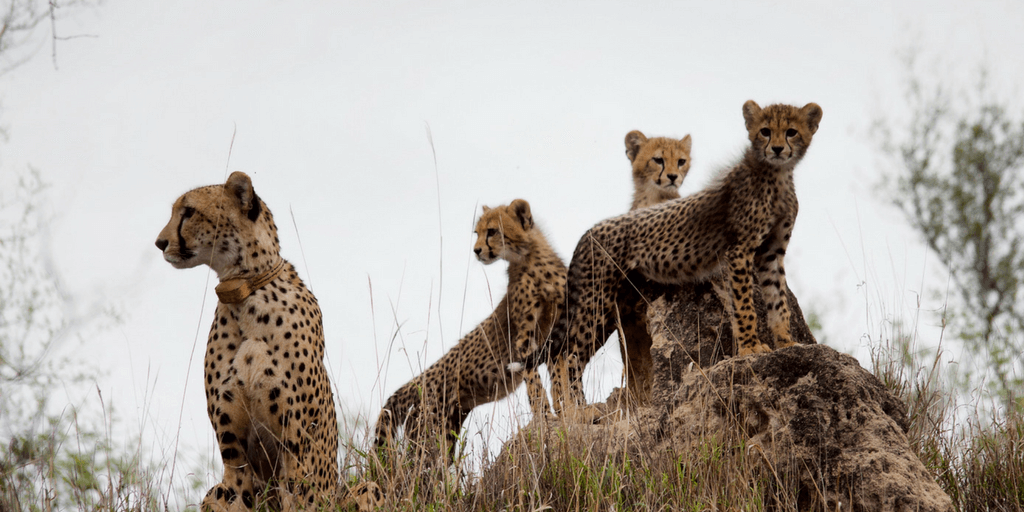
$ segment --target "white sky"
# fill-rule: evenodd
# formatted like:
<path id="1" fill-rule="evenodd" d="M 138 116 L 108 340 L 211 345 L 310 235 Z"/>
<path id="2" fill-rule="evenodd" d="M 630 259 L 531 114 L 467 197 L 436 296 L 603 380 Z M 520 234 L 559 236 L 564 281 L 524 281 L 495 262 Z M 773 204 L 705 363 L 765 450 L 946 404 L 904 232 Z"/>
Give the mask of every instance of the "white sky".
<path id="1" fill-rule="evenodd" d="M 821 104 L 825 115 L 808 155 L 795 171 L 801 208 L 786 264 L 790 283 L 805 309 L 822 312 L 828 344 L 866 360 L 867 337 L 878 338 L 887 315 L 902 315 L 914 321 L 917 294 L 944 277 L 897 211 L 876 194 L 880 158 L 868 138 L 873 115 L 901 112 L 899 51 L 915 43 L 926 59 L 942 58 L 937 72 L 962 80 L 984 60 L 992 65 L 995 80 L 1013 89 L 1023 82 L 1024 3 L 1011 1 L 951 2 L 334 2 L 136 2 L 107 0 L 99 9 L 59 22 L 61 35 L 94 34 L 59 44 L 56 71 L 45 48 L 33 61 L 0 80 L 8 142 L 0 146 L 0 173 L 8 178 L 32 164 L 51 185 L 50 209 L 59 216 L 51 243 L 64 279 L 74 293 L 119 305 L 125 323 L 73 347 L 110 375 L 97 383 L 133 432 L 143 429 L 146 448 L 166 461 L 179 431 L 186 465 L 216 453 L 201 384 L 203 346 L 216 299 L 206 269 L 171 269 L 153 245 L 176 197 L 192 187 L 223 182 L 228 171 L 244 170 L 277 218 L 284 252 L 312 287 L 323 309 L 329 364 L 343 414 L 373 421 L 386 396 L 445 351 L 490 312 L 505 291 L 504 263 L 485 267 L 471 258 L 472 226 L 479 207 L 524 198 L 564 260 L 587 227 L 629 208 L 632 182 L 622 140 L 626 132 L 693 138 L 693 168 L 681 191 L 691 194 L 742 151 L 746 139 L 740 109 L 744 101 Z M 510 409 L 528 418 L 524 393 L 516 399 L 478 408 L 469 427 L 477 444 L 509 436 Z M 602 400 L 619 379 L 618 351 L 611 345 L 588 371 L 588 397 Z M 919 316 L 921 337 L 930 344 L 939 337 L 933 316 Z M 933 310 L 942 304 L 926 297 L 922 307 Z"/>

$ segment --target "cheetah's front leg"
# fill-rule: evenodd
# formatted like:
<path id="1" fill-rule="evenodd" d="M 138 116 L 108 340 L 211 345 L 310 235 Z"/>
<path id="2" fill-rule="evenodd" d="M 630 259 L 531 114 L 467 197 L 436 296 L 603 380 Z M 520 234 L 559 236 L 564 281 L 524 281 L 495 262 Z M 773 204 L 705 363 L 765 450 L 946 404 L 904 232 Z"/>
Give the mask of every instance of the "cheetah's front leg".
<path id="1" fill-rule="evenodd" d="M 215 432 L 224 468 L 223 476 L 220 482 L 209 490 L 201 503 L 200 510 L 204 512 L 222 512 L 244 510 L 250 510 L 255 502 L 255 491 L 253 467 L 248 458 L 246 447 L 249 446 L 250 418 L 244 384 L 238 373 L 238 369 L 233 365 L 225 369 L 226 375 L 215 382 L 209 366 L 207 370 L 207 396 L 209 417 Z"/>
<path id="2" fill-rule="evenodd" d="M 530 406 L 535 417 L 543 417 L 549 415 L 551 410 L 551 405 L 549 401 L 538 371 L 534 369 L 526 372 L 525 379 Z"/>
<path id="3" fill-rule="evenodd" d="M 785 232 L 780 236 L 770 238 L 757 252 L 756 262 L 758 270 L 757 279 L 766 308 L 768 325 L 775 336 L 775 348 L 782 348 L 795 345 L 790 333 L 790 310 L 786 298 L 787 285 L 783 262 L 785 254 L 789 232 Z"/>
<path id="4" fill-rule="evenodd" d="M 769 352 L 770 348 L 758 339 L 756 330 L 757 324 L 757 318 L 753 303 L 752 284 L 753 251 L 738 248 L 731 251 L 728 256 L 728 270 L 727 274 L 730 281 L 733 306 L 733 313 L 731 318 L 732 332 L 737 355 L 742 356 L 757 353 Z"/>
<path id="5" fill-rule="evenodd" d="M 256 468 L 265 468 L 259 476 L 264 480 L 274 479 L 304 505 L 310 505 L 318 499 L 323 500 L 334 493 L 335 489 L 315 489 L 307 483 L 311 476 L 305 462 L 310 453 L 310 434 L 304 427 L 304 421 L 299 416 L 299 403 L 288 404 L 287 400 L 295 401 L 285 396 L 289 390 L 286 378 L 268 353 L 267 344 L 260 340 L 247 339 L 240 347 L 233 364 L 239 380 L 239 386 L 243 388 L 250 421 L 256 436 L 249 440 L 250 465 Z"/>

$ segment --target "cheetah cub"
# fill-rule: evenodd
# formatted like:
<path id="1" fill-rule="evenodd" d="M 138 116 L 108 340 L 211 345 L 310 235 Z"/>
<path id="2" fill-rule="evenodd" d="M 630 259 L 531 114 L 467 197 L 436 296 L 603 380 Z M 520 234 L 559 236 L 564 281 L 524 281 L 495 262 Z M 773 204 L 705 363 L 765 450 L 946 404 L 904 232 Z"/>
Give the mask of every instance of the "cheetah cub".
<path id="1" fill-rule="evenodd" d="M 687 135 L 680 140 L 664 137 L 655 137 L 648 139 L 641 131 L 635 130 L 628 133 L 625 138 L 626 155 L 632 164 L 632 172 L 634 184 L 634 198 L 630 210 L 648 207 L 672 199 L 680 198 L 678 188 L 690 170 L 690 152 L 692 144 L 691 136 Z"/>
<path id="2" fill-rule="evenodd" d="M 603 221 L 584 234 L 573 253 L 567 284 L 568 308 L 553 330 L 549 349 L 554 357 L 566 357 L 565 376 L 556 375 L 563 367 L 555 364 L 552 380 L 566 379 L 570 386 L 570 400 L 580 406 L 584 401 L 579 375 L 614 327 L 616 298 L 632 285 L 624 278 L 628 274 L 659 283 L 678 284 L 722 276 L 728 284 L 732 311 L 731 326 L 738 356 L 771 351 L 765 340 L 757 340 L 752 288 L 759 285 L 767 307 L 769 323 L 777 348 L 793 345 L 789 331 L 790 315 L 784 293 L 786 286 L 783 260 L 798 210 L 792 172 L 806 152 L 822 117 L 822 109 L 812 102 L 801 108 L 787 105 L 772 105 L 762 109 L 752 100 L 742 106 L 750 145 L 741 161 L 701 192 Z M 534 368 L 544 356 L 543 349 L 525 361 L 524 369 Z"/>
<path id="3" fill-rule="evenodd" d="M 498 400 L 513 392 L 522 381 L 526 380 L 530 403 L 535 415 L 548 415 L 551 406 L 536 370 L 509 374 L 505 370 L 506 365 L 539 348 L 546 340 L 563 304 L 567 269 L 534 223 L 529 204 L 525 200 L 517 199 L 507 206 L 485 207 L 475 229 L 477 236 L 474 251 L 480 261 L 488 265 L 502 258 L 509 262 L 507 292 L 492 314 L 488 317 L 439 360 L 393 393 L 385 403 L 377 421 L 375 446 L 382 446 L 395 436 L 398 428 L 404 424 L 406 438 L 413 446 L 426 447 L 441 430 L 446 434 L 450 456 L 455 446 L 456 436 L 469 413 L 475 406 Z"/>
<path id="4" fill-rule="evenodd" d="M 630 211 L 651 206 L 680 197 L 678 189 L 690 170 L 692 141 L 689 134 L 680 139 L 665 137 L 646 137 L 641 131 L 633 130 L 625 136 L 625 153 L 631 164 L 634 187 L 634 195 Z M 619 346 L 626 386 L 633 397 L 641 397 L 649 384 L 651 362 L 650 357 L 651 340 L 642 317 L 646 308 L 642 305 L 641 293 L 637 289 L 637 294 L 619 298 L 618 311 Z M 555 410 L 561 412 L 564 382 L 554 380 Z M 559 358 L 556 364 L 562 365 L 564 360 Z M 558 374 L 564 377 L 564 368 Z M 553 365 L 548 368 L 554 375 Z"/>

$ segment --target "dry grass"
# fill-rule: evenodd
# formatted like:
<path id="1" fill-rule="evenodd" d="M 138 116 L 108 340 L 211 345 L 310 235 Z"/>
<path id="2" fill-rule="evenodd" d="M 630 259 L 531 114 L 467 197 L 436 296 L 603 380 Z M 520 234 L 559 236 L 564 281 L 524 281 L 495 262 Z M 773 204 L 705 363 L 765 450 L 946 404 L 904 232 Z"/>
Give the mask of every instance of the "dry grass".
<path id="1" fill-rule="evenodd" d="M 450 465 L 440 445 L 419 456 L 405 449 L 366 450 L 368 424 L 359 421 L 360 436 L 349 433 L 342 463 L 350 483 L 373 479 L 387 492 L 384 510 L 450 510 L 454 511 L 545 510 L 802 510 L 810 501 L 771 468 L 739 435 L 699 438 L 689 453 L 670 453 L 648 450 L 640 442 L 630 446 L 611 446 L 589 434 L 586 428 L 563 429 L 558 422 L 536 422 L 508 436 L 512 439 L 497 456 L 478 462 L 460 456 Z M 936 364 L 922 365 L 877 349 L 872 360 L 875 374 L 908 405 L 911 445 L 959 510 L 1024 511 L 1024 417 L 1006 412 L 988 420 L 950 399 Z M 84 510 L 173 510 L 184 501 L 170 494 L 161 465 L 144 464 L 142 454 L 114 455 L 109 451 L 75 452 L 71 446 L 103 446 L 111 440 L 87 438 L 73 430 L 65 437 L 58 431 L 41 434 L 31 456 L 16 458 L 28 448 L 9 445 L 0 476 L 0 511 L 73 509 Z"/>

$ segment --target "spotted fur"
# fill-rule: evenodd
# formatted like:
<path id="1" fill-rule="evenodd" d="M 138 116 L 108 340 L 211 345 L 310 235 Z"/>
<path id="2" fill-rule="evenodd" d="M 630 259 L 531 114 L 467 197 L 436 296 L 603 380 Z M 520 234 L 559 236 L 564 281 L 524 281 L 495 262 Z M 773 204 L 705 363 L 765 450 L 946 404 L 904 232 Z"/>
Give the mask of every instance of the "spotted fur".
<path id="1" fill-rule="evenodd" d="M 377 483 L 370 481 L 364 481 L 350 488 L 339 485 L 339 489 L 343 489 L 341 495 L 338 500 L 340 510 L 350 510 L 353 506 L 361 512 L 367 512 L 380 509 L 384 504 L 384 496 L 380 487 Z"/>
<path id="2" fill-rule="evenodd" d="M 319 305 L 288 262 L 276 278 L 237 304 L 218 303 L 207 344 L 204 371 L 207 411 L 218 441 L 224 468 L 223 479 L 208 491 L 200 507 L 205 511 L 251 509 L 256 501 L 285 502 L 304 509 L 333 503 L 339 476 L 337 462 L 338 434 L 332 390 L 323 361 L 324 339 Z M 206 264 L 214 270 L 221 281 L 260 274 L 282 262 L 276 225 L 269 209 L 255 193 L 248 175 L 235 171 L 224 184 L 198 188 L 185 193 L 173 203 L 171 218 L 155 242 L 167 262 L 180 269 Z"/>
<path id="3" fill-rule="evenodd" d="M 603 221 L 584 234 L 574 252 L 568 276 L 568 307 L 552 331 L 550 351 L 556 358 L 564 356 L 566 376 L 558 375 L 563 366 L 556 365 L 551 379 L 568 381 L 570 406 L 576 407 L 585 403 L 580 381 L 583 368 L 614 329 L 617 298 L 634 286 L 630 279 L 648 280 L 656 283 L 677 284 L 720 277 L 729 283 L 732 331 L 739 356 L 770 351 L 768 340 L 758 340 L 752 290 L 758 285 L 768 309 L 768 320 L 777 348 L 793 345 L 789 331 L 790 315 L 785 298 L 786 283 L 783 261 L 798 210 L 798 204 L 793 181 L 793 169 L 806 152 L 822 116 L 822 109 L 812 102 L 802 108 L 786 105 L 772 105 L 763 109 L 750 100 L 742 107 L 750 145 L 741 161 L 703 191 Z M 544 357 L 543 349 L 525 362 L 524 369 L 534 368 Z"/>
<path id="4" fill-rule="evenodd" d="M 457 434 L 470 411 L 476 406 L 501 399 L 516 389 L 522 381 L 526 380 L 531 407 L 536 415 L 548 415 L 551 407 L 536 371 L 506 373 L 506 365 L 538 349 L 546 339 L 564 301 L 566 267 L 534 224 L 529 205 L 525 200 L 517 199 L 507 206 L 485 207 L 475 229 L 477 236 L 474 251 L 480 261 L 487 265 L 501 259 L 509 261 L 507 294 L 492 313 L 439 360 L 393 393 L 384 404 L 376 425 L 376 446 L 383 446 L 396 435 L 398 428 L 404 424 L 406 439 L 420 449 L 436 445 L 436 434 L 443 431 L 449 450 L 454 448 Z"/>

